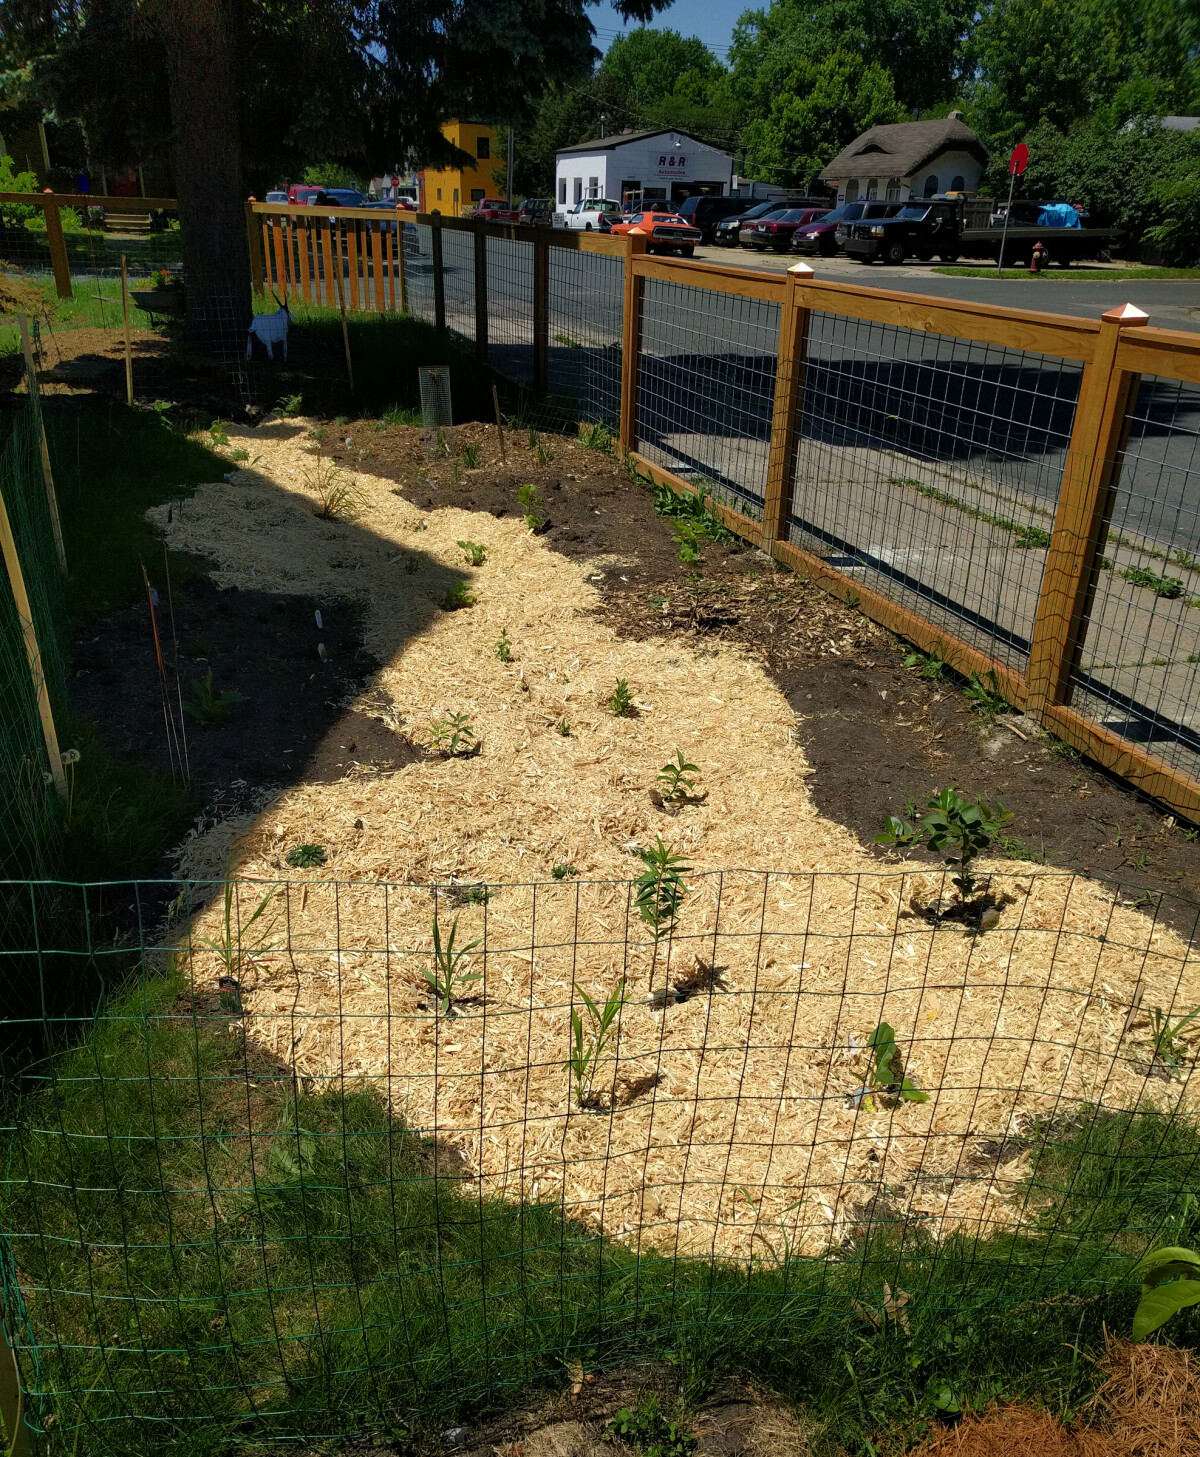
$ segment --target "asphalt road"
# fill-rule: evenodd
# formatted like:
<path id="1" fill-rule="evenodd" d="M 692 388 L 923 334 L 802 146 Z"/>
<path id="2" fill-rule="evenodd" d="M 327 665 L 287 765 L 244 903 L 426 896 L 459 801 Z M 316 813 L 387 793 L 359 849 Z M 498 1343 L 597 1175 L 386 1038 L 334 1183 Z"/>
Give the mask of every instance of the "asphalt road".
<path id="1" fill-rule="evenodd" d="M 1010 307 L 1096 318 L 1107 309 L 1131 301 L 1150 315 L 1150 323 L 1161 327 L 1200 331 L 1200 280 L 1092 279 L 1079 272 L 1052 271 L 1025 279 L 991 279 L 959 277 L 933 271 L 946 265 L 913 263 L 894 268 L 879 264 L 858 264 L 845 259 L 806 259 L 821 279 Z M 800 255 L 760 252 L 750 249 L 698 248 L 696 259 L 733 266 L 782 271 L 798 260 Z M 986 267 L 986 260 L 976 260 L 971 267 Z"/>

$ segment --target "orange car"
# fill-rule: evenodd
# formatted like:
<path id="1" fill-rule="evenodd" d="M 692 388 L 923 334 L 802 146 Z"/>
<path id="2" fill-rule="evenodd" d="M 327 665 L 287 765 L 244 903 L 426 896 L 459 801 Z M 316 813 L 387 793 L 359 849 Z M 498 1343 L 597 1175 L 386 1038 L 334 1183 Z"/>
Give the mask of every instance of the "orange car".
<path id="1" fill-rule="evenodd" d="M 683 257 L 692 257 L 695 246 L 702 241 L 702 233 L 678 214 L 640 212 L 629 215 L 624 221 L 612 224 L 610 232 L 615 235 L 639 232 L 647 236 L 647 252 L 667 252 L 676 249 Z"/>

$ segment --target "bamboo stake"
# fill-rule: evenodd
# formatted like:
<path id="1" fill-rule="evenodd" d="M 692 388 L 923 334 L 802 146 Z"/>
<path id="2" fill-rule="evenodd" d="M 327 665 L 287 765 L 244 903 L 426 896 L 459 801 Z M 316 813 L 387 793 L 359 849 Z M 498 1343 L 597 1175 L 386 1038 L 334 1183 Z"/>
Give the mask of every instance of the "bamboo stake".
<path id="1" fill-rule="evenodd" d="M 29 601 L 6 506 L 0 492 L 0 549 L 3 555 L 21 627 L 32 684 L 34 691 L 52 780 L 60 799 L 65 802 L 68 794 L 65 774 Z"/>
<path id="2" fill-rule="evenodd" d="M 42 470 L 55 546 L 62 572 L 67 575 L 67 563 L 44 423 L 41 418 L 40 403 L 38 413 Z M 23 353 L 27 371 L 27 385 L 31 398 L 38 398 L 38 388 L 33 358 L 28 316 L 21 313 L 18 317 Z"/>
<path id="3" fill-rule="evenodd" d="M 499 440 L 502 462 L 507 465 L 506 445 L 502 426 L 501 413 L 497 386 L 493 383 L 492 390 L 497 432 Z"/>
<path id="4" fill-rule="evenodd" d="M 334 272 L 337 290 L 350 391 L 354 394 L 354 383 L 351 353 L 348 333 L 344 295 L 342 281 L 342 259 L 340 234 L 335 240 L 337 245 L 335 251 L 336 255 Z"/>
<path id="5" fill-rule="evenodd" d="M 129 317 L 129 297 L 127 275 L 127 259 L 124 253 L 121 257 L 121 274 L 124 334 L 124 343 L 126 386 L 127 405 L 132 408 L 134 400 L 133 391 L 131 345 Z"/>
<path id="6" fill-rule="evenodd" d="M 181 680 L 179 670 L 177 633 L 173 605 L 173 593 L 169 565 L 169 555 L 165 539 L 163 545 L 164 573 L 167 592 L 173 651 L 173 670 L 176 682 L 177 698 L 179 709 L 179 732 L 182 744 L 183 762 L 185 782 L 190 784 L 190 759 L 186 731 L 186 717 L 182 695 Z"/>
<path id="7" fill-rule="evenodd" d="M 171 763 L 172 781 L 176 781 L 176 764 L 181 762 L 174 723 L 174 717 L 169 705 L 169 690 L 167 684 L 166 671 L 157 624 L 153 592 L 144 564 L 140 562 L 148 602 L 159 677 L 168 755 Z"/>

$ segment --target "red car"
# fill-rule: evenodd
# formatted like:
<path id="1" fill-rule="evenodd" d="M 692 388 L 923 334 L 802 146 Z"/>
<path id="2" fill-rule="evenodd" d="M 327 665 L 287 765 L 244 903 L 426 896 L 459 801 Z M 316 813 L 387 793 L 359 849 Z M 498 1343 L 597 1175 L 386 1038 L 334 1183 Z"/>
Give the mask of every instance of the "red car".
<path id="1" fill-rule="evenodd" d="M 788 210 L 767 215 L 756 222 L 742 229 L 740 239 L 743 246 L 784 252 L 789 248 L 798 229 L 824 216 L 828 209 L 816 208 Z"/>
<path id="2" fill-rule="evenodd" d="M 613 223 L 610 230 L 613 235 L 625 235 L 637 232 L 647 237 L 647 253 L 677 250 L 683 257 L 692 257 L 695 246 L 703 240 L 701 230 L 692 226 L 677 213 L 659 212 L 637 212 L 626 216 L 623 221 Z"/>
<path id="3" fill-rule="evenodd" d="M 483 198 L 470 213 L 471 218 L 494 222 L 516 222 L 521 220 L 519 211 L 511 206 L 507 199 Z"/>

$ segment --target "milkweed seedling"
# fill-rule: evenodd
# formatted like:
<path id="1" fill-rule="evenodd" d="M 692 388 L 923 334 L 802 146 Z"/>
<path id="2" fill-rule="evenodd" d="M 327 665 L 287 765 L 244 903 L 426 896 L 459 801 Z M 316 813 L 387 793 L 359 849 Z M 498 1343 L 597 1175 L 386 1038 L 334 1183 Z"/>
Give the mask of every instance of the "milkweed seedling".
<path id="1" fill-rule="evenodd" d="M 508 663 L 512 661 L 511 641 L 506 629 L 503 629 L 500 637 L 493 646 L 495 655 L 502 663 Z"/>
<path id="2" fill-rule="evenodd" d="M 574 1082 L 577 1105 L 581 1110 L 596 1103 L 593 1087 L 597 1067 L 612 1030 L 612 1025 L 625 1003 L 625 981 L 622 977 L 609 994 L 602 1009 L 581 986 L 576 988 L 583 1000 L 589 1020 L 589 1028 L 585 1031 L 583 1017 L 578 1008 L 572 1005 L 570 1016 L 572 1039 L 570 1056 L 563 1067 L 569 1071 Z"/>
<path id="3" fill-rule="evenodd" d="M 698 766 L 686 760 L 681 750 L 677 748 L 675 759 L 669 762 L 660 769 L 657 778 L 666 784 L 668 789 L 668 799 L 684 799 L 694 788 L 696 782 L 686 776 L 698 773 Z"/>
<path id="4" fill-rule="evenodd" d="M 545 524 L 546 519 L 543 513 L 543 505 L 538 487 L 533 483 L 526 483 L 519 487 L 517 494 L 527 527 L 532 531 L 537 531 Z"/>
<path id="5" fill-rule="evenodd" d="M 443 599 L 443 606 L 448 612 L 472 606 L 476 600 L 466 579 L 458 578 L 447 590 Z"/>
<path id="6" fill-rule="evenodd" d="M 482 973 L 467 973 L 462 968 L 466 958 L 482 943 L 477 939 L 460 948 L 455 947 L 458 918 L 453 921 L 444 946 L 442 942 L 438 918 L 435 912 L 433 924 L 433 966 L 422 968 L 422 975 L 438 997 L 442 1015 L 448 1014 L 455 998 L 461 996 L 461 987 L 481 978 Z"/>
<path id="7" fill-rule="evenodd" d="M 316 844 L 302 844 L 289 851 L 286 857 L 288 865 L 294 868 L 317 868 L 325 865 L 328 856 L 323 846 Z"/>
<path id="8" fill-rule="evenodd" d="M 487 560 L 487 551 L 484 545 L 468 540 L 460 540 L 456 543 L 463 552 L 466 564 L 475 567 L 481 567 Z"/>
<path id="9" fill-rule="evenodd" d="M 470 744 L 476 736 L 467 714 L 462 712 L 452 713 L 447 719 L 431 721 L 429 728 L 432 749 L 449 757 L 459 756 L 468 751 Z"/>
<path id="10" fill-rule="evenodd" d="M 688 890 L 682 876 L 693 868 L 658 836 L 654 847 L 638 852 L 645 869 L 635 882 L 636 890 L 635 903 L 642 919 L 651 929 L 655 941 L 648 983 L 652 989 L 660 943 L 674 933 L 681 903 Z"/>
<path id="11" fill-rule="evenodd" d="M 480 463 L 480 452 L 478 446 L 471 444 L 464 445 L 460 453 L 462 464 L 468 470 L 478 469 Z"/>
<path id="12" fill-rule="evenodd" d="M 888 816 L 884 830 L 874 838 L 876 844 L 908 846 L 926 840 L 930 850 L 941 855 L 947 865 L 958 870 L 952 881 L 962 900 L 975 889 L 975 879 L 971 868 L 974 859 L 998 837 L 1014 816 L 999 804 L 989 805 L 962 795 L 954 788 L 944 788 L 928 799 L 929 812 L 910 823 L 895 816 Z"/>
<path id="13" fill-rule="evenodd" d="M 1184 1247 L 1165 1247 L 1153 1251 L 1143 1257 L 1135 1264 L 1131 1273 L 1142 1277 L 1141 1298 L 1135 1313 L 1132 1328 L 1132 1339 L 1136 1342 L 1143 1341 L 1179 1310 L 1200 1304 L 1200 1253 Z"/>
<path id="14" fill-rule="evenodd" d="M 552 872 L 553 879 L 561 881 L 568 878 L 577 876 L 578 872 L 575 866 L 570 864 L 562 863 L 553 867 Z"/>
<path id="15" fill-rule="evenodd" d="M 608 707 L 615 716 L 630 716 L 633 709 L 632 695 L 626 678 L 619 678 L 613 691 L 608 701 Z"/>
<path id="16" fill-rule="evenodd" d="M 234 707 L 245 700 L 245 696 L 236 690 L 224 690 L 218 693 L 213 691 L 213 676 L 211 668 L 201 680 L 194 684 L 191 697 L 184 701 L 183 707 L 188 716 L 204 727 L 214 727 L 228 719 Z"/>
<path id="17" fill-rule="evenodd" d="M 875 1055 L 870 1077 L 871 1086 L 910 1102 L 929 1102 L 929 1094 L 917 1088 L 910 1080 L 902 1065 L 895 1039 L 894 1029 L 887 1022 L 880 1022 L 866 1045 Z"/>

